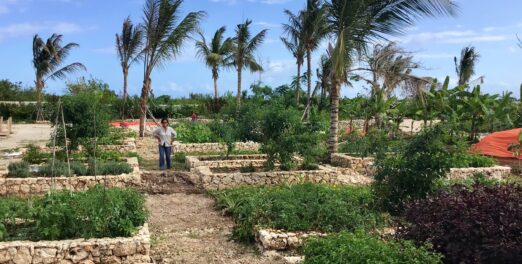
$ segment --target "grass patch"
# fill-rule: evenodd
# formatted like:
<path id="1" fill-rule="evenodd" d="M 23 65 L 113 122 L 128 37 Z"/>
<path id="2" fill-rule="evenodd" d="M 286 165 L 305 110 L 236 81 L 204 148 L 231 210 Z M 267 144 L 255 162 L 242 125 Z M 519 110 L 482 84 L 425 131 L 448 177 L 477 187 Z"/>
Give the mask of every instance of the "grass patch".
<path id="1" fill-rule="evenodd" d="M 441 263 L 441 255 L 436 253 L 430 252 L 427 247 L 416 247 L 411 241 L 395 241 L 393 240 L 387 241 L 360 231 L 353 233 L 348 233 L 344 232 L 337 234 L 321 238 L 312 238 L 306 242 L 303 250 L 305 257 L 304 264 L 318 264 L 329 263 L 334 264 L 355 263 L 387 263 L 416 264 L 420 263 L 427 264 Z"/>
<path id="2" fill-rule="evenodd" d="M 254 227 L 259 226 L 293 231 L 304 230 L 315 230 L 323 232 L 338 232 L 344 230 L 369 229 L 384 226 L 387 218 L 375 209 L 375 200 L 369 187 L 337 187 L 307 183 L 296 185 L 266 186 L 244 187 L 214 192 L 210 193 L 216 198 L 218 208 L 223 209 L 233 217 L 235 222 L 233 233 L 233 239 L 243 242 L 254 242 Z"/>

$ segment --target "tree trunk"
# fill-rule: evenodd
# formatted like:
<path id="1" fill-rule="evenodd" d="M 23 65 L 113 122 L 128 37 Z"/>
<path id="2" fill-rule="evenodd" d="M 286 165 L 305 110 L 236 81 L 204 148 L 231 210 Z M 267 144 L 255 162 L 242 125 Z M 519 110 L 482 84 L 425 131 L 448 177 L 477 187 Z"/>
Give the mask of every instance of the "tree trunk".
<path id="1" fill-rule="evenodd" d="M 308 118 L 309 109 L 311 105 L 311 50 L 309 49 L 307 49 L 307 104 L 306 104 L 308 107 L 309 108 L 305 109 L 305 119 L 309 119 Z"/>
<path id="2" fill-rule="evenodd" d="M 36 85 L 35 89 L 36 95 L 36 121 L 42 121 L 44 120 L 43 115 L 43 111 L 42 107 L 41 96 L 44 84 L 41 78 L 37 77 L 36 80 Z"/>
<path id="3" fill-rule="evenodd" d="M 331 161 L 333 153 L 337 153 L 338 129 L 339 95 L 340 85 L 340 81 L 334 79 L 331 92 L 330 94 L 331 98 L 330 119 L 330 127 L 328 143 L 328 148 L 329 160 Z"/>
<path id="4" fill-rule="evenodd" d="M 139 136 L 144 138 L 145 134 L 145 124 L 147 113 L 147 106 L 150 87 L 150 78 L 147 77 L 144 81 L 143 84 L 141 96 L 140 109 L 140 115 Z"/>
<path id="5" fill-rule="evenodd" d="M 241 97 L 241 91 L 242 73 L 242 66 L 239 66 L 238 64 L 237 73 L 238 78 L 237 83 L 237 89 L 236 106 L 236 113 L 239 113 L 240 109 Z"/>
<path id="6" fill-rule="evenodd" d="M 214 99 L 217 103 L 218 97 L 218 90 L 217 77 L 213 77 L 214 85 Z"/>
<path id="7" fill-rule="evenodd" d="M 128 94 L 128 90 L 127 92 L 128 86 L 128 68 L 124 68 L 123 72 L 124 78 L 123 97 L 123 104 L 122 115 L 122 119 L 125 119 L 126 115 L 127 100 Z"/>
<path id="8" fill-rule="evenodd" d="M 296 99 L 296 106 L 299 106 L 300 98 L 300 86 L 301 68 L 301 64 L 298 63 L 297 66 L 297 76 Z"/>

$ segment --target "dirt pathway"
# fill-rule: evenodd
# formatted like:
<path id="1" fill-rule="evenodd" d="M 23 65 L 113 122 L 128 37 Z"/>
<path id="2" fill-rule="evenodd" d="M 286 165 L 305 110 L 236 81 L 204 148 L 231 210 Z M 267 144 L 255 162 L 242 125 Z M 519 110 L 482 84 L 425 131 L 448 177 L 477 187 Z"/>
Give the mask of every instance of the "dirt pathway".
<path id="1" fill-rule="evenodd" d="M 149 224 L 151 230 L 152 244 L 152 258 L 157 263 L 189 263 L 193 264 L 216 263 L 256 264 L 267 263 L 282 263 L 267 257 L 262 256 L 252 247 L 246 247 L 229 240 L 233 224 L 230 218 L 222 216 L 220 212 L 214 209 L 214 200 L 189 185 L 178 175 L 162 175 L 155 171 L 143 174 L 149 183 L 146 188 L 149 193 L 163 193 L 150 195 L 147 199 L 147 207 L 150 213 Z"/>

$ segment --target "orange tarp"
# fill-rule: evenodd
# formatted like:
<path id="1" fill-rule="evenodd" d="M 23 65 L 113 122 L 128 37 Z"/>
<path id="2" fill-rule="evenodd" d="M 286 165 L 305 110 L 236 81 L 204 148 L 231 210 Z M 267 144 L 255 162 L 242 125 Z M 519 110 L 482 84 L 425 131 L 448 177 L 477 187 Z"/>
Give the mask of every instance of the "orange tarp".
<path id="1" fill-rule="evenodd" d="M 133 121 L 127 122 L 121 121 L 117 121 L 115 122 L 111 122 L 110 125 L 116 127 L 124 127 L 135 126 L 139 126 L 139 121 Z M 156 123 L 154 122 L 149 122 L 145 124 L 148 126 L 156 126 Z"/>
<path id="2" fill-rule="evenodd" d="M 493 133 L 485 137 L 478 143 L 471 146 L 471 150 L 477 152 L 481 154 L 499 158 L 514 158 L 513 153 L 508 150 L 508 146 L 513 143 L 518 143 L 518 136 L 522 128 L 517 128 L 519 129 L 515 129 Z M 521 160 L 522 155 L 517 158 Z"/>

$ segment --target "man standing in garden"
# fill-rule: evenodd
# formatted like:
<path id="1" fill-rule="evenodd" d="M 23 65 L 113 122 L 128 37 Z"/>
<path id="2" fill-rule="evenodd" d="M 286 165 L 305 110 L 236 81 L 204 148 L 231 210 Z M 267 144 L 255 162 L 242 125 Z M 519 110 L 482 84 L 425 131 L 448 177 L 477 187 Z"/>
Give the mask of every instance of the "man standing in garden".
<path id="1" fill-rule="evenodd" d="M 153 131 L 153 136 L 158 140 L 159 152 L 159 164 L 160 170 L 165 170 L 165 160 L 166 162 L 166 168 L 171 170 L 171 155 L 172 145 L 176 137 L 176 132 L 173 128 L 169 126 L 169 122 L 167 118 L 163 118 L 161 121 L 161 126 Z"/>

